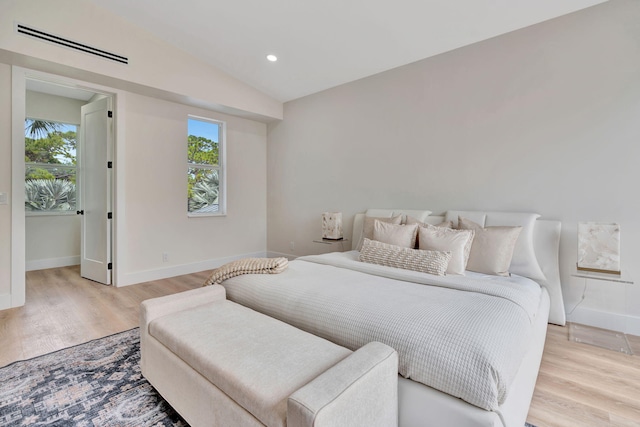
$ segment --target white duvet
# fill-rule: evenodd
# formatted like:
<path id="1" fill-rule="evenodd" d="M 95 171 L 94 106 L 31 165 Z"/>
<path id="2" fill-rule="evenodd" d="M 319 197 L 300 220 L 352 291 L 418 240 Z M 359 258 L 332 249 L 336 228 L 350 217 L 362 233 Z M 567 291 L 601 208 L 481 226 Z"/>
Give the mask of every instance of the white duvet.
<path id="1" fill-rule="evenodd" d="M 434 276 L 422 273 L 358 262 L 358 251 L 297 258 L 289 264 L 288 270 L 278 275 L 248 275 L 235 277 L 223 282 L 229 299 L 354 350 L 371 341 L 380 341 L 395 348 L 399 355 L 399 374 L 464 400 L 483 409 L 496 411 L 506 398 L 509 386 L 516 374 L 528 345 L 541 294 L 541 287 L 531 280 L 516 276 L 508 278 L 469 273 L 465 276 Z"/>

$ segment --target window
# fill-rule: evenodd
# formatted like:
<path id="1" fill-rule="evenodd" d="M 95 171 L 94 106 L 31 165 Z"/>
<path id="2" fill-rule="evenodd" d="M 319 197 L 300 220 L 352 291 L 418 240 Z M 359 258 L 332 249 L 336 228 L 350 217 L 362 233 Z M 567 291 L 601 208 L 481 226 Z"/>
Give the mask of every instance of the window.
<path id="1" fill-rule="evenodd" d="M 53 213 L 76 212 L 76 190 L 77 174 L 76 161 L 77 125 L 26 118 L 25 123 L 25 211 L 35 213 Z"/>
<path id="2" fill-rule="evenodd" d="M 222 215 L 226 214 L 224 202 L 225 198 L 224 147 L 224 123 L 209 119 L 189 117 L 187 141 L 188 155 L 187 162 L 188 194 L 187 207 L 189 216 Z"/>

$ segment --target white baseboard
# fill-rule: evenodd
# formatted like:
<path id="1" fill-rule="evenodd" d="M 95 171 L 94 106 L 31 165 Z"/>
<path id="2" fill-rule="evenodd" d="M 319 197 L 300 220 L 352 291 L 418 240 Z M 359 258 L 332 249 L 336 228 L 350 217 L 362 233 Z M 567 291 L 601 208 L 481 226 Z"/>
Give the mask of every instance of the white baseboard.
<path id="1" fill-rule="evenodd" d="M 118 287 L 133 285 L 134 284 L 157 280 L 214 269 L 228 262 L 244 258 L 253 257 L 266 257 L 266 252 L 256 252 L 208 260 L 188 264 L 184 264 L 170 267 L 144 271 L 125 274 L 121 277 L 117 284 Z"/>
<path id="2" fill-rule="evenodd" d="M 619 331 L 629 334 L 640 336 L 640 317 L 632 316 L 616 313 L 601 311 L 588 308 L 584 308 L 578 307 L 568 319 L 571 322 L 573 322 L 610 330 Z"/>
<path id="3" fill-rule="evenodd" d="M 80 265 L 80 255 L 77 256 L 72 256 L 56 258 L 42 259 L 38 260 L 26 261 L 25 267 L 26 271 L 40 270 L 44 269 L 65 267 L 67 266 Z"/>
<path id="4" fill-rule="evenodd" d="M 298 257 L 296 255 L 283 253 L 272 251 L 268 251 L 267 253 L 267 257 L 271 258 L 284 257 L 288 259 L 289 260 L 293 260 Z"/>

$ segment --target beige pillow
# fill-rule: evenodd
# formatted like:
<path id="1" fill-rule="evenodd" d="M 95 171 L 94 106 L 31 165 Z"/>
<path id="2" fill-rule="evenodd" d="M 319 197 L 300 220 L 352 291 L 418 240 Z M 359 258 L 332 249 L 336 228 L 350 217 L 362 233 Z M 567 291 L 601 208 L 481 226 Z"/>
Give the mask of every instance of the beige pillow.
<path id="1" fill-rule="evenodd" d="M 475 234 L 473 230 L 457 230 L 425 224 L 425 227 L 420 227 L 418 232 L 419 246 L 421 250 L 449 251 L 453 254 L 447 269 L 448 274 L 464 275 Z"/>
<path id="2" fill-rule="evenodd" d="M 522 228 L 521 226 L 512 227 L 504 226 L 494 226 L 484 228 L 478 224 L 463 217 L 459 217 L 458 224 L 459 229 L 471 230 L 475 231 L 475 235 L 471 249 L 467 269 L 471 271 L 501 276 L 509 276 L 509 268 L 515 247 Z"/>
<path id="3" fill-rule="evenodd" d="M 363 262 L 404 269 L 422 272 L 440 276 L 445 274 L 451 256 L 451 252 L 435 251 L 427 251 L 405 248 L 367 239 L 364 239 L 363 245 L 358 259 Z"/>
<path id="4" fill-rule="evenodd" d="M 407 215 L 406 222 L 407 225 L 416 224 L 421 227 L 425 227 L 430 226 L 432 225 L 424 222 L 422 222 L 415 218 Z M 440 223 L 433 226 L 436 226 L 434 227 L 453 228 L 453 222 L 451 221 L 444 221 Z M 416 240 L 416 244 L 415 248 L 419 248 L 419 235 Z"/>
<path id="5" fill-rule="evenodd" d="M 374 223 L 373 240 L 397 246 L 405 247 L 413 249 L 415 248 L 418 225 L 417 224 L 411 225 L 399 225 L 391 224 L 377 220 Z"/>
<path id="6" fill-rule="evenodd" d="M 357 250 L 360 250 L 365 238 L 369 239 L 373 239 L 374 221 L 378 220 L 382 222 L 400 225 L 402 220 L 402 214 L 391 218 L 365 216 L 363 223 L 363 231 L 362 236 L 357 246 Z"/>

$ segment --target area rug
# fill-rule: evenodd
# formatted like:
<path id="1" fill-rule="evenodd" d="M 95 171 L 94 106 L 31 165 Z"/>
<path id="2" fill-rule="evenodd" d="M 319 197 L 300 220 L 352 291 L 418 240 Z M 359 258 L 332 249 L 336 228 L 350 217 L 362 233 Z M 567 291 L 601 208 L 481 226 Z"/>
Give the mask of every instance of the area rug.
<path id="1" fill-rule="evenodd" d="M 139 365 L 139 329 L 131 330 L 28 360 L 16 362 L 0 369 L 0 427 L 36 425 L 40 426 L 117 427 L 188 427 L 188 425 L 142 376 Z M 527 423 L 524 427 L 535 427 Z"/>
<path id="2" fill-rule="evenodd" d="M 143 377 L 140 371 L 139 329 L 132 330 L 120 333 L 25 361 L 19 361 L 0 369 L 0 426 L 103 426 L 132 427 L 189 426 L 186 422 L 178 415 Z"/>

